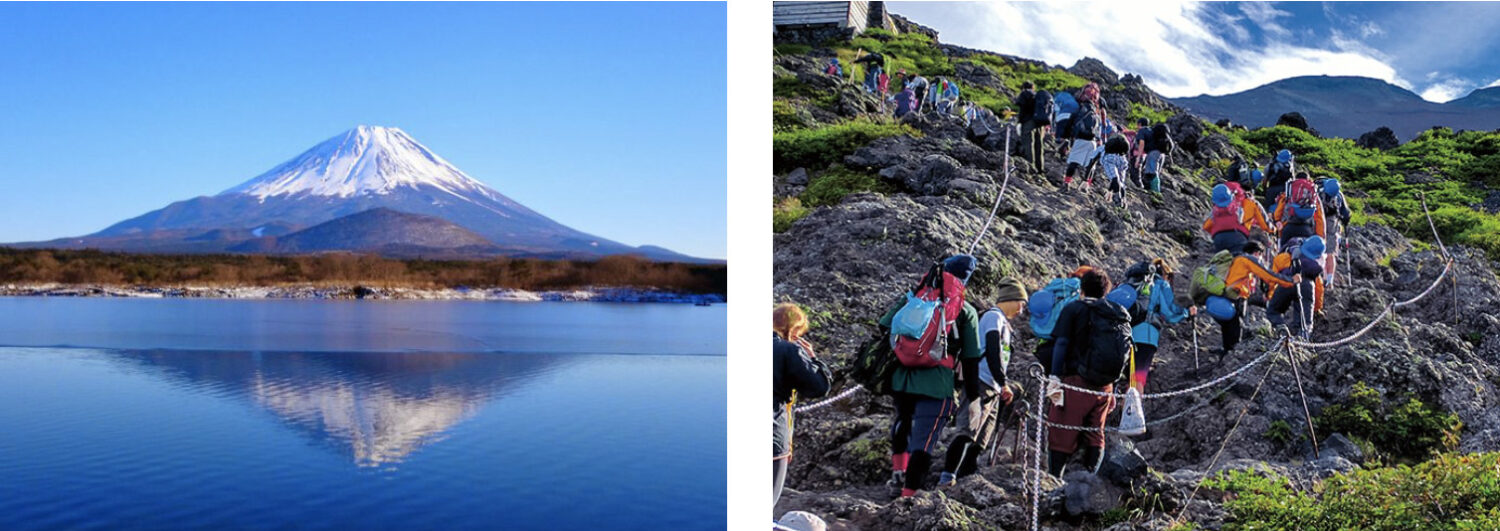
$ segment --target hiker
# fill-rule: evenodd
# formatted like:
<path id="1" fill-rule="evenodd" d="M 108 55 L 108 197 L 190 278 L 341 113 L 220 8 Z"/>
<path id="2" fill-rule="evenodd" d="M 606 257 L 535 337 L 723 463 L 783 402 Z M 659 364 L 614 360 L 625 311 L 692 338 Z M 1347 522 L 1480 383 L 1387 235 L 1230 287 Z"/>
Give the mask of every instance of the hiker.
<path id="1" fill-rule="evenodd" d="M 1263 208 L 1268 211 L 1272 210 L 1285 190 L 1287 184 L 1295 174 L 1294 156 L 1288 149 L 1281 149 L 1267 166 L 1264 172 L 1265 179 L 1264 181 L 1265 187 L 1261 202 Z"/>
<path id="2" fill-rule="evenodd" d="M 1287 278 L 1267 270 L 1256 257 L 1265 249 L 1259 242 L 1251 241 L 1243 245 L 1242 254 L 1237 255 L 1227 251 L 1220 251 L 1211 257 L 1209 263 L 1194 272 L 1190 289 L 1195 304 L 1203 306 L 1209 315 L 1220 324 L 1222 333 L 1222 348 L 1217 350 L 1220 361 L 1231 354 L 1242 338 L 1246 300 L 1255 292 L 1258 280 L 1277 287 L 1289 287 L 1302 279 L 1298 276 Z"/>
<path id="3" fill-rule="evenodd" d="M 964 286 L 977 267 L 976 258 L 968 255 L 956 255 L 946 259 L 923 278 L 922 287 L 881 317 L 878 325 L 892 329 L 893 350 L 900 362 L 891 379 L 895 414 L 891 430 L 892 479 L 887 483 L 903 497 L 909 497 L 922 488 L 932 463 L 932 453 L 944 426 L 955 413 L 955 366 L 958 360 L 982 357 L 978 335 L 978 312 L 963 299 Z M 905 319 L 906 309 L 913 306 L 920 311 L 910 312 L 921 318 L 921 338 L 902 335 L 901 328 L 913 325 Z M 942 293 L 941 305 L 925 306 L 920 304 L 922 293 Z M 947 322 L 927 321 L 927 316 L 940 317 Z"/>
<path id="4" fill-rule="evenodd" d="M 935 108 L 940 112 L 945 113 L 951 113 L 956 106 L 960 98 L 960 90 L 957 84 L 953 81 L 946 78 L 940 78 L 940 91 L 934 91 Z"/>
<path id="5" fill-rule="evenodd" d="M 837 77 L 842 78 L 842 67 L 837 57 L 833 57 L 825 69 L 825 74 Z"/>
<path id="6" fill-rule="evenodd" d="M 888 91 L 889 85 L 889 75 L 882 70 L 877 74 L 877 93 L 883 102 Z"/>
<path id="7" fill-rule="evenodd" d="M 830 390 L 831 371 L 821 360 L 816 359 L 812 346 L 803 336 L 809 330 L 809 322 L 805 313 L 796 304 L 785 303 L 775 306 L 773 313 L 773 507 L 780 496 L 785 480 L 787 468 L 792 456 L 792 407 L 794 391 L 799 398 L 820 398 Z"/>
<path id="8" fill-rule="evenodd" d="M 1161 329 L 1168 324 L 1175 324 L 1197 313 L 1196 305 L 1184 309 L 1176 303 L 1171 283 L 1175 274 L 1162 258 L 1155 258 L 1148 262 L 1139 262 L 1126 271 L 1124 281 L 1105 297 L 1127 308 L 1131 316 L 1132 330 L 1132 340 L 1135 348 L 1136 366 L 1131 385 L 1143 394 L 1160 339 Z"/>
<path id="9" fill-rule="evenodd" d="M 900 72 L 906 78 L 905 87 L 912 89 L 915 96 L 915 105 L 914 110 L 920 113 L 928 91 L 929 83 L 927 79 L 918 74 L 907 76 L 904 69 Z"/>
<path id="10" fill-rule="evenodd" d="M 1054 136 L 1061 146 L 1063 154 L 1067 153 L 1069 136 L 1071 132 L 1071 117 L 1078 112 L 1080 106 L 1077 99 L 1070 93 L 1064 90 L 1059 92 L 1053 97 L 1055 110 L 1055 115 L 1053 123 Z"/>
<path id="11" fill-rule="evenodd" d="M 967 132 L 966 136 L 969 140 L 986 149 L 1002 148 L 1003 137 L 1002 122 L 993 112 L 979 105 L 967 102 L 963 114 L 967 127 Z"/>
<path id="12" fill-rule="evenodd" d="M 1108 182 L 1108 191 L 1117 206 L 1124 206 L 1127 174 L 1129 164 L 1127 160 L 1130 144 L 1124 134 L 1116 133 L 1107 140 L 1099 164 Z"/>
<path id="13" fill-rule="evenodd" d="M 1022 155 L 1038 174 L 1044 173 L 1044 157 L 1047 131 L 1055 117 L 1055 104 L 1050 93 L 1044 90 L 1033 93 L 1034 84 L 1030 81 L 1025 81 L 1022 86 L 1023 90 L 1015 101 L 1021 125 Z"/>
<path id="14" fill-rule="evenodd" d="M 1137 119 L 1137 129 L 1132 140 L 1132 182 L 1138 188 L 1145 188 L 1145 183 L 1143 179 L 1143 167 L 1145 157 L 1150 150 L 1151 142 L 1151 128 L 1146 118 L 1142 117 Z"/>
<path id="15" fill-rule="evenodd" d="M 1037 362 L 1041 364 L 1046 372 L 1050 372 L 1052 368 L 1052 354 L 1055 343 L 1052 334 L 1062 309 L 1081 295 L 1081 276 L 1092 269 L 1092 266 L 1082 265 L 1067 276 L 1053 279 L 1041 289 L 1032 294 L 1028 300 L 1027 307 L 1030 314 L 1028 323 L 1033 334 L 1039 341 L 1034 353 Z"/>
<path id="16" fill-rule="evenodd" d="M 961 373 L 964 407 L 960 407 L 956 424 L 961 431 L 946 450 L 945 463 L 938 483 L 939 487 L 953 484 L 958 478 L 971 474 L 977 470 L 978 457 L 991 445 L 999 443 L 993 438 L 1000 424 L 999 411 L 1011 404 L 1014 394 L 1007 383 L 1006 374 L 1011 358 L 1012 329 L 1008 321 L 1021 313 L 1028 297 L 1023 284 L 1018 280 L 1008 277 L 1000 281 L 995 305 L 981 314 L 978 326 L 980 345 L 983 358 L 963 358 Z"/>
<path id="17" fill-rule="evenodd" d="M 1085 431 L 1048 427 L 1049 473 L 1061 478 L 1070 457 L 1083 445 L 1082 464 L 1095 473 L 1103 458 L 1105 420 L 1115 403 L 1111 394 L 1114 383 L 1125 370 L 1132 346 L 1130 319 L 1127 309 L 1102 297 L 1111 289 L 1111 280 L 1103 270 L 1095 269 L 1084 273 L 1080 281 L 1082 297 L 1063 308 L 1057 322 L 1052 368 L 1049 374 L 1046 395 L 1053 405 L 1048 415 L 1048 422 L 1070 426 L 1086 426 L 1090 430 Z M 1062 388 L 1061 383 L 1106 394 L 1101 396 Z"/>
<path id="18" fill-rule="evenodd" d="M 916 100 L 916 96 L 914 92 L 911 88 L 905 88 L 894 96 L 895 105 L 894 110 L 894 117 L 899 118 L 914 110 Z"/>
<path id="19" fill-rule="evenodd" d="M 1323 208 L 1323 216 L 1325 220 L 1325 240 L 1332 243 L 1327 248 L 1324 270 L 1325 281 L 1331 285 L 1335 280 L 1338 255 L 1347 250 L 1348 243 L 1345 233 L 1349 225 L 1352 214 L 1342 193 L 1340 183 L 1336 178 L 1329 178 L 1322 181 L 1320 198 L 1320 202 Z"/>
<path id="20" fill-rule="evenodd" d="M 1286 184 L 1285 191 L 1278 200 L 1272 216 L 1277 222 L 1280 240 L 1278 248 L 1285 247 L 1289 241 L 1295 238 L 1308 238 L 1315 235 L 1327 239 L 1326 225 L 1319 199 L 1319 193 L 1309 174 L 1301 171 L 1297 177 Z"/>
<path id="21" fill-rule="evenodd" d="M 1064 175 L 1064 188 L 1070 187 L 1079 168 L 1083 167 L 1088 164 L 1094 153 L 1096 146 L 1096 139 L 1100 133 L 1099 126 L 1099 117 L 1096 111 L 1095 104 L 1089 100 L 1082 100 L 1080 104 L 1079 110 L 1071 116 L 1069 120 L 1071 125 L 1069 135 L 1072 140 L 1067 159 L 1068 164 Z M 1091 177 L 1087 184 L 1091 186 Z"/>
<path id="22" fill-rule="evenodd" d="M 1161 193 L 1160 175 L 1165 164 L 1165 159 L 1173 150 L 1175 146 L 1168 127 L 1166 123 L 1159 123 L 1151 128 L 1147 137 L 1148 142 L 1145 147 L 1147 151 L 1142 168 L 1142 187 L 1156 193 Z"/>
<path id="23" fill-rule="evenodd" d="M 1314 314 L 1320 312 L 1324 289 L 1321 279 L 1325 247 L 1324 240 L 1316 235 L 1306 239 L 1293 239 L 1273 260 L 1273 268 L 1284 276 L 1300 275 L 1300 279 L 1294 287 L 1274 289 L 1267 305 L 1267 317 L 1271 324 L 1287 336 L 1294 334 L 1304 340 L 1308 339 L 1312 326 Z M 1293 326 L 1289 327 L 1284 316 L 1293 303 L 1298 303 Z"/>
<path id="24" fill-rule="evenodd" d="M 867 92 L 872 93 L 876 92 L 877 88 L 877 78 L 883 71 L 883 66 L 885 62 L 884 56 L 877 52 L 871 52 L 870 54 L 861 56 L 854 60 L 852 64 L 867 64 L 865 74 L 864 86 Z"/>
<path id="25" fill-rule="evenodd" d="M 1249 198 L 1235 181 L 1216 185 L 1212 191 L 1213 206 L 1209 218 L 1204 221 L 1202 228 L 1212 238 L 1215 252 L 1227 250 L 1234 254 L 1240 254 L 1250 239 L 1252 229 L 1258 228 L 1268 234 L 1272 231 L 1257 203 Z"/>

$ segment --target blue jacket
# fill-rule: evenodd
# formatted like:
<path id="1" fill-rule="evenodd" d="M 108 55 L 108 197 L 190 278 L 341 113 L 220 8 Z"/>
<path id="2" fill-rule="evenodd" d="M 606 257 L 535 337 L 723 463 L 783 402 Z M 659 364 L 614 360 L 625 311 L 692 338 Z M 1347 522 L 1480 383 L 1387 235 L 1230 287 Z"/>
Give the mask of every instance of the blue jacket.
<path id="1" fill-rule="evenodd" d="M 1170 284 L 1164 279 L 1158 278 L 1153 281 L 1150 302 L 1150 312 L 1171 324 L 1178 323 L 1189 316 L 1188 310 L 1175 304 L 1175 296 Z M 1156 346 L 1159 342 L 1160 331 L 1149 319 L 1133 327 L 1132 334 L 1134 342 Z"/>

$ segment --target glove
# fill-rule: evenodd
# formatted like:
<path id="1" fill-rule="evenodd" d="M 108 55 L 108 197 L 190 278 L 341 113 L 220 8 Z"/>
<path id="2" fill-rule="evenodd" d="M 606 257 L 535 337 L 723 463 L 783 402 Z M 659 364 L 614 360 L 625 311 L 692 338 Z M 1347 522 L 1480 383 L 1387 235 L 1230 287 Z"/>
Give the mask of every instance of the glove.
<path id="1" fill-rule="evenodd" d="M 1054 405 L 1059 407 L 1063 406 L 1064 400 L 1064 392 L 1060 380 L 1056 375 L 1049 376 L 1046 394 L 1047 398 L 1052 401 Z"/>

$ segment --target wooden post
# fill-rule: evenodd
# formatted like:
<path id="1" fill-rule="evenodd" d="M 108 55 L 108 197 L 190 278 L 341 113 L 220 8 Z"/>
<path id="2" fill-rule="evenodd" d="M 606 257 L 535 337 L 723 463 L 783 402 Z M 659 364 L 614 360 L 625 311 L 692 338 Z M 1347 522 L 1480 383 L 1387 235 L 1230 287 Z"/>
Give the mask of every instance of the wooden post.
<path id="1" fill-rule="evenodd" d="M 1296 353 L 1291 342 L 1291 338 L 1288 336 L 1287 351 L 1293 369 L 1307 424 L 1308 431 L 1312 442 L 1315 459 L 1319 458 L 1320 454 L 1317 438 L 1306 399 L 1304 390 L 1300 380 L 1300 373 L 1296 357 Z"/>

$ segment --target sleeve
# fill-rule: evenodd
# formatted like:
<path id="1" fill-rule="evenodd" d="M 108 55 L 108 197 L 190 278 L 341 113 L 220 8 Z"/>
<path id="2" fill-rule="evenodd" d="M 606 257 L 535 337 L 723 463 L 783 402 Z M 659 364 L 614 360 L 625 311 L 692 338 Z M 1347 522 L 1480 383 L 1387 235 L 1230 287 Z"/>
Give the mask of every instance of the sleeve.
<path id="1" fill-rule="evenodd" d="M 1324 209 L 1320 207 L 1314 209 L 1314 215 L 1315 233 L 1326 240 L 1327 239 L 1326 230 L 1326 222 L 1324 213 Z"/>
<path id="2" fill-rule="evenodd" d="M 1279 287 L 1290 287 L 1294 284 L 1288 279 L 1269 271 L 1255 261 L 1241 255 L 1236 261 L 1243 260 L 1246 265 L 1250 274 L 1263 281 Z"/>
<path id="3" fill-rule="evenodd" d="M 1177 305 L 1175 301 L 1175 295 L 1169 283 L 1162 279 L 1157 279 L 1155 283 L 1156 287 L 1154 295 L 1157 301 L 1155 312 L 1162 316 L 1169 323 L 1178 323 L 1187 318 L 1189 314 L 1187 309 Z"/>
<path id="4" fill-rule="evenodd" d="M 795 390 L 804 398 L 818 398 L 826 395 L 830 389 L 831 381 L 831 371 L 822 361 L 808 356 L 802 348 L 798 347 L 791 357 L 796 359 L 787 359 L 783 367 L 786 372 L 786 376 L 791 388 Z"/>
<path id="5" fill-rule="evenodd" d="M 962 348 L 959 359 L 978 358 L 983 357 L 979 346 L 978 327 L 978 314 L 966 301 L 957 324 L 959 337 L 962 343 Z"/>
<path id="6" fill-rule="evenodd" d="M 1241 221 L 1247 226 L 1251 228 L 1258 227 L 1269 234 L 1272 231 L 1265 217 L 1263 208 L 1255 201 L 1247 198 L 1244 203 L 1246 207 L 1244 211 L 1246 219 Z"/>
<path id="7" fill-rule="evenodd" d="M 1323 307 L 1325 289 L 1324 280 L 1321 276 L 1314 281 L 1315 291 L 1315 312 L 1321 312 Z"/>
<path id="8" fill-rule="evenodd" d="M 978 376 L 979 366 L 979 358 L 964 358 L 960 360 L 963 377 L 963 394 L 965 399 L 965 403 L 977 399 L 980 395 L 980 380 Z"/>
<path id="9" fill-rule="evenodd" d="M 1055 339 L 1052 355 L 1052 375 L 1060 376 L 1063 368 L 1071 337 L 1074 331 L 1077 312 L 1077 308 L 1081 305 L 1078 301 L 1074 301 L 1063 308 L 1054 327 L 1053 334 Z"/>
<path id="10" fill-rule="evenodd" d="M 1006 383 L 1006 375 L 1004 371 L 1000 354 L 1002 347 L 1002 339 L 1000 331 L 997 329 L 986 332 L 985 344 L 983 356 L 987 363 L 992 377 L 997 384 L 1003 387 Z"/>
<path id="11" fill-rule="evenodd" d="M 1203 231 L 1211 234 L 1212 220 L 1211 216 L 1205 220 L 1202 226 Z"/>
<path id="12" fill-rule="evenodd" d="M 1348 225 L 1352 216 L 1352 213 L 1348 205 L 1348 201 L 1344 196 L 1340 195 L 1338 203 L 1338 216 L 1341 222 L 1341 227 L 1347 228 Z"/>
<path id="13" fill-rule="evenodd" d="M 1284 216 L 1285 206 L 1284 196 L 1281 197 L 1276 198 L 1276 204 L 1275 209 L 1272 215 L 1272 218 L 1282 222 Z"/>

